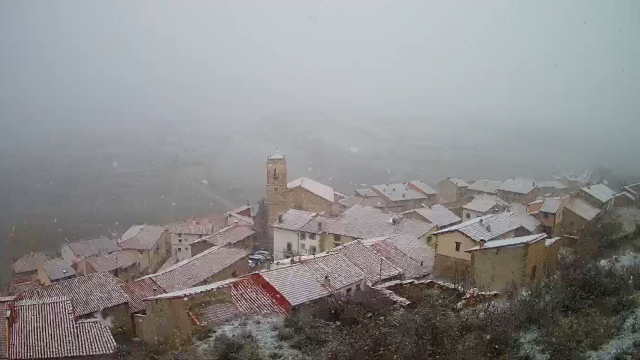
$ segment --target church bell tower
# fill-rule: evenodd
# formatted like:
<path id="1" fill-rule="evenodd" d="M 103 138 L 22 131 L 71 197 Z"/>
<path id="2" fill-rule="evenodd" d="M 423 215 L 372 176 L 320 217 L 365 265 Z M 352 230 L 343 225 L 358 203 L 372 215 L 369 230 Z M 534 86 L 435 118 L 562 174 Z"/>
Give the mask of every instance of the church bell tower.
<path id="1" fill-rule="evenodd" d="M 282 194 L 287 188 L 286 157 L 282 155 L 276 150 L 275 154 L 270 156 L 267 160 L 267 201 L 268 221 L 270 225 L 277 221 L 279 215 L 286 211 L 285 203 Z"/>

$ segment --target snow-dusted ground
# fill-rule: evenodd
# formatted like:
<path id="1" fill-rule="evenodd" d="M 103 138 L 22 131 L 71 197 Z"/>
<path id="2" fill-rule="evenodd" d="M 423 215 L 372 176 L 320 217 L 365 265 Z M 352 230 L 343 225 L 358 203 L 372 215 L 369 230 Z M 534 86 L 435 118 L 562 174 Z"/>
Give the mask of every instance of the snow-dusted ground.
<path id="1" fill-rule="evenodd" d="M 603 345 L 598 351 L 593 351 L 587 352 L 587 359 L 598 360 L 611 360 L 618 359 L 620 354 L 636 349 L 640 343 L 640 308 L 635 308 L 625 321 L 619 335 L 610 340 L 607 344 Z"/>
<path id="2" fill-rule="evenodd" d="M 217 328 L 215 334 L 209 339 L 198 344 L 198 348 L 202 350 L 213 343 L 216 335 L 225 334 L 231 337 L 236 336 L 240 336 L 244 332 L 249 331 L 255 339 L 264 358 L 269 358 L 270 354 L 275 353 L 280 354 L 279 360 L 286 360 L 303 359 L 306 357 L 297 350 L 293 349 L 285 342 L 278 340 L 278 329 L 283 326 L 284 317 L 272 316 L 253 316 L 251 317 L 241 318 L 237 319 Z"/>

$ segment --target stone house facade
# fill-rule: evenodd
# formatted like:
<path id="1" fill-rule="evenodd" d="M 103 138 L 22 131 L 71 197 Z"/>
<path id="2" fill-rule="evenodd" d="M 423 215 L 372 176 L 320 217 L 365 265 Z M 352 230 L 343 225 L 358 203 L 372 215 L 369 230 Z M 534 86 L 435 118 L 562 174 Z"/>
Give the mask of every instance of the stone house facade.
<path id="1" fill-rule="evenodd" d="M 439 196 L 447 201 L 453 201 L 462 198 L 466 196 L 466 190 L 469 185 L 466 181 L 456 178 L 448 178 L 443 180 L 438 183 L 438 192 Z"/>
<path id="2" fill-rule="evenodd" d="M 474 286 L 483 291 L 502 291 L 512 286 L 517 288 L 530 287 L 543 280 L 546 273 L 550 272 L 549 268 L 555 269 L 558 256 L 558 246 L 552 246 L 556 239 L 546 240 L 546 233 L 515 238 L 485 242 L 481 241 L 480 245 L 466 251 L 471 254 L 471 270 Z"/>

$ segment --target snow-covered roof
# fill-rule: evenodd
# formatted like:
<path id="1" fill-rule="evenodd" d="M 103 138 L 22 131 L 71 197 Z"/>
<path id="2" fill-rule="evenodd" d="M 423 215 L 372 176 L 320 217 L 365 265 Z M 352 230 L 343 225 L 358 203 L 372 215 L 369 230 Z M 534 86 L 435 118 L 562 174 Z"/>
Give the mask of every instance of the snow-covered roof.
<path id="1" fill-rule="evenodd" d="M 292 189 L 298 187 L 304 188 L 312 193 L 325 199 L 331 202 L 335 202 L 334 190 L 330 187 L 313 180 L 305 177 L 300 178 L 292 181 L 287 184 L 287 189 Z"/>
<path id="2" fill-rule="evenodd" d="M 502 183 L 502 181 L 498 181 L 485 179 L 481 179 L 468 186 L 467 190 L 472 190 L 492 194 L 496 194 L 498 188 Z"/>
<path id="3" fill-rule="evenodd" d="M 417 200 L 424 199 L 428 198 L 425 195 L 417 191 L 407 187 L 404 183 L 396 183 L 394 184 L 372 185 L 372 189 L 373 189 L 383 196 L 392 201 Z"/>
<path id="4" fill-rule="evenodd" d="M 510 178 L 502 183 L 498 188 L 498 190 L 515 193 L 522 194 L 528 194 L 536 188 L 536 184 L 535 180 L 523 178 Z"/>
<path id="5" fill-rule="evenodd" d="M 548 236 L 545 234 L 534 234 L 536 235 L 531 235 L 520 237 L 506 239 L 487 241 L 482 247 L 478 246 L 469 249 L 465 252 L 470 252 L 482 250 L 493 249 L 512 246 L 516 246 L 533 243 L 543 239 Z"/>
<path id="6" fill-rule="evenodd" d="M 445 227 L 458 222 L 461 221 L 461 218 L 441 204 L 435 204 L 428 208 L 423 208 L 415 209 L 414 211 L 426 219 L 430 222 L 439 226 L 440 227 Z"/>
<path id="7" fill-rule="evenodd" d="M 597 208 L 580 198 L 575 197 L 570 199 L 565 208 L 573 212 L 584 219 L 589 221 L 596 217 L 600 213 L 600 209 Z"/>
<path id="8" fill-rule="evenodd" d="M 562 199 L 556 198 L 546 198 L 544 202 L 539 211 L 546 213 L 555 214 L 559 209 L 561 205 L 562 201 Z"/>
<path id="9" fill-rule="evenodd" d="M 592 196 L 601 202 L 605 203 L 612 199 L 615 195 L 614 191 L 603 184 L 597 184 L 586 187 L 583 187 L 581 190 Z"/>
<path id="10" fill-rule="evenodd" d="M 437 191 L 424 182 L 420 180 L 414 180 L 407 183 L 412 185 L 418 189 L 423 193 L 427 195 L 433 195 L 437 194 Z"/>
<path id="11" fill-rule="evenodd" d="M 461 232 L 471 239 L 478 241 L 483 240 L 488 241 L 516 229 L 520 227 L 526 228 L 525 223 L 529 224 L 518 214 L 511 212 L 503 212 L 505 213 L 491 214 L 476 218 L 437 232 L 434 234 L 442 234 L 457 231 Z"/>

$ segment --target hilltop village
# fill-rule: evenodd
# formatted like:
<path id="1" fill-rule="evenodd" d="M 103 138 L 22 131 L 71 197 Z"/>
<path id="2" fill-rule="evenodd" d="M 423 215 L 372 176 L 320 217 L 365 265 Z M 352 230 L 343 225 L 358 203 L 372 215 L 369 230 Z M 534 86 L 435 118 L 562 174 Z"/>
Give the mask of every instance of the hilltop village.
<path id="1" fill-rule="evenodd" d="M 402 306 L 409 302 L 393 290 L 399 284 L 431 284 L 439 288 L 463 289 L 471 294 L 498 294 L 512 287 L 525 291 L 555 275 L 562 248 L 580 240 L 584 230 L 600 221 L 617 208 L 632 208 L 640 205 L 640 183 L 612 190 L 603 178 L 595 180 L 592 172 L 562 173 L 540 179 L 514 178 L 503 180 L 446 178 L 435 184 L 409 179 L 405 182 L 373 185 L 346 195 L 310 178 L 288 179 L 286 156 L 277 152 L 266 160 L 266 200 L 255 204 L 249 203 L 226 213 L 186 219 L 171 224 L 139 224 L 114 237 L 99 237 L 64 244 L 55 256 L 42 252 L 26 254 L 12 263 L 12 282 L 0 298 L 0 337 L 0 359 L 47 359 L 69 357 L 76 359 L 101 359 L 113 357 L 118 345 L 115 339 L 127 338 L 155 345 L 169 340 L 189 343 L 200 328 L 220 326 L 241 317 L 259 314 L 285 318 L 325 298 L 348 297 L 367 291 L 375 292 Z"/>

